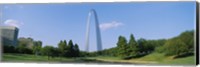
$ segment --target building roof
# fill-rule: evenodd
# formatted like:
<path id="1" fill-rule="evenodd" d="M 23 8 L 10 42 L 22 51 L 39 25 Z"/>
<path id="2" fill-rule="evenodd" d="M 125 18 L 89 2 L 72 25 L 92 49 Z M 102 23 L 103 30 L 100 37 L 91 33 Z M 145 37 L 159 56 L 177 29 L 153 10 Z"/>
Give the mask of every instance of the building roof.
<path id="1" fill-rule="evenodd" d="M 13 29 L 13 30 L 17 29 L 18 31 L 18 28 L 13 26 L 0 26 L 0 29 Z"/>

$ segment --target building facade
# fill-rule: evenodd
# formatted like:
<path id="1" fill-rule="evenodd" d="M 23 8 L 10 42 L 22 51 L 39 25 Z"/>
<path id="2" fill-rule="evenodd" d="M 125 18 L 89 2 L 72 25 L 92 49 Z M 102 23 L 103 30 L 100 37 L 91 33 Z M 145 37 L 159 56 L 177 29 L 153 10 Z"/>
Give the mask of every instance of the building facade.
<path id="1" fill-rule="evenodd" d="M 18 31 L 20 30 L 16 27 L 10 26 L 0 26 L 0 39 L 1 45 L 11 45 L 16 47 L 17 45 Z"/>

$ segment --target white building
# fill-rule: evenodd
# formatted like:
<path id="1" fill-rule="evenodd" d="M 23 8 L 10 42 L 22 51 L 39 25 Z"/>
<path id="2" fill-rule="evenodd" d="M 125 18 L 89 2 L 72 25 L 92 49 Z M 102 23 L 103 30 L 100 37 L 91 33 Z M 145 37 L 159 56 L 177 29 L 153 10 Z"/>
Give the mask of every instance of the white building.
<path id="1" fill-rule="evenodd" d="M 11 45 L 16 47 L 17 45 L 17 41 L 18 33 L 19 29 L 17 27 L 9 26 L 0 26 L 0 41 L 1 45 Z"/>

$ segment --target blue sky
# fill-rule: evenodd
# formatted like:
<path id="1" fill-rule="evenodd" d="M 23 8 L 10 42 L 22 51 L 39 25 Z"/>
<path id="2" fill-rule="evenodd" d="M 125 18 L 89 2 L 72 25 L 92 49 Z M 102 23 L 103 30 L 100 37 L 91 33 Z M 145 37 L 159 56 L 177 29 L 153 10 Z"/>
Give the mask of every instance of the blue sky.
<path id="1" fill-rule="evenodd" d="M 30 37 L 36 40 L 40 40 L 43 42 L 43 46 L 48 45 L 56 46 L 60 40 L 65 40 L 69 41 L 72 38 L 73 42 L 78 44 L 81 50 L 85 50 L 85 44 L 86 24 L 88 13 L 91 9 L 95 9 L 98 15 L 99 22 L 101 30 L 102 41 L 103 49 L 108 48 L 115 47 L 117 42 L 118 36 L 120 35 L 125 36 L 128 40 L 131 33 L 135 36 L 136 39 L 142 38 L 149 39 L 153 39 L 170 38 L 179 35 L 181 32 L 194 29 L 195 24 L 196 20 L 195 16 L 196 16 L 195 8 L 196 2 L 134 2 L 130 3 L 73 3 L 69 4 L 65 3 L 59 4 L 2 4 L 0 5 L 1 11 L 0 10 L 1 20 L 1 25 L 7 25 L 16 26 L 20 29 L 19 33 L 19 37 Z M 98 50 L 96 48 L 96 42 L 94 22 L 94 16 L 92 16 L 91 21 L 92 21 L 90 29 L 90 43 L 89 50 L 92 51 Z"/>

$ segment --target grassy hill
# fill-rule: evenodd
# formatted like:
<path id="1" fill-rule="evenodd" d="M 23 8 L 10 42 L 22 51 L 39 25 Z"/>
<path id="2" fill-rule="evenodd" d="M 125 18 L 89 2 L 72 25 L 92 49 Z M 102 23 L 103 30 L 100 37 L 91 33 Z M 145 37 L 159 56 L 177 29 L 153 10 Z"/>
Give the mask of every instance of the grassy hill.
<path id="1" fill-rule="evenodd" d="M 177 58 L 175 59 L 171 58 L 174 56 L 164 56 L 164 54 L 158 53 L 152 53 L 143 57 L 133 59 L 127 60 L 123 60 L 117 57 L 104 57 L 106 56 L 93 57 L 87 58 L 90 59 L 94 59 L 103 61 L 112 62 L 122 62 L 126 63 L 141 64 L 155 64 L 170 65 L 195 65 L 195 56 L 193 55 L 194 56 L 189 56 L 181 58 Z"/>
<path id="2" fill-rule="evenodd" d="M 126 63 L 131 64 L 159 64 L 163 65 L 161 64 L 168 65 L 195 65 L 195 60 L 194 56 L 189 56 L 181 58 L 173 59 L 172 57 L 174 56 L 169 56 L 167 57 L 163 55 L 165 54 L 156 53 L 152 53 L 143 57 L 138 58 L 134 59 L 127 60 L 123 60 L 118 57 L 103 56 L 93 57 L 89 57 L 73 58 L 66 58 L 60 57 L 50 58 L 49 61 L 47 56 L 39 56 L 24 54 L 9 54 L 5 53 L 7 54 L 3 54 L 3 58 L 2 61 L 5 62 L 45 62 L 49 63 L 47 62 L 54 63 L 61 63 L 76 62 L 93 63 L 117 63 L 128 64 Z"/>
<path id="3" fill-rule="evenodd" d="M 153 53 L 148 55 L 147 55 L 143 57 L 135 59 L 131 59 L 131 60 L 144 61 L 150 61 L 160 64 L 174 64 L 189 65 L 194 65 L 195 63 L 195 59 L 193 58 L 195 58 L 193 54 L 193 56 L 189 56 L 181 58 L 175 58 L 177 59 L 172 58 L 175 56 L 164 56 L 164 54 L 158 53 Z"/>

